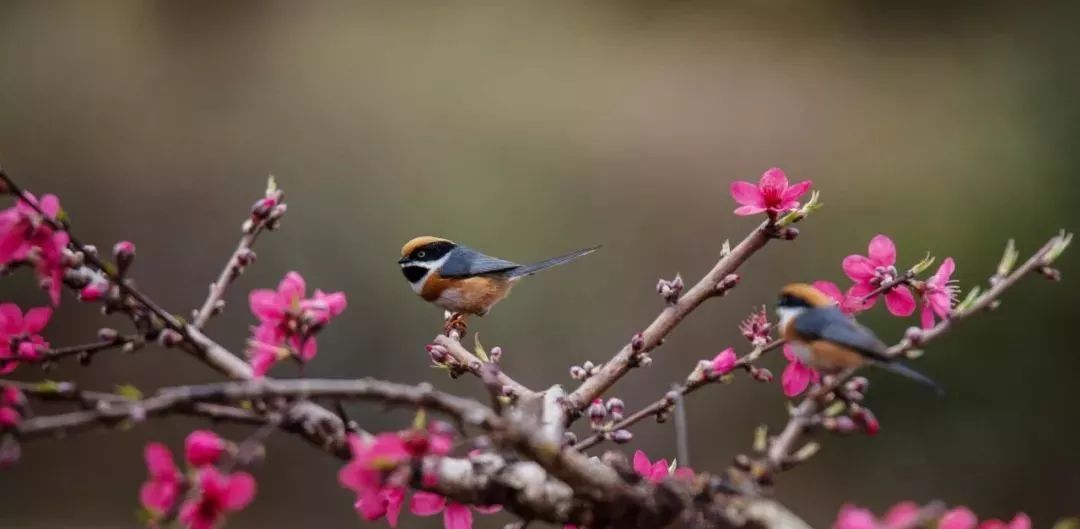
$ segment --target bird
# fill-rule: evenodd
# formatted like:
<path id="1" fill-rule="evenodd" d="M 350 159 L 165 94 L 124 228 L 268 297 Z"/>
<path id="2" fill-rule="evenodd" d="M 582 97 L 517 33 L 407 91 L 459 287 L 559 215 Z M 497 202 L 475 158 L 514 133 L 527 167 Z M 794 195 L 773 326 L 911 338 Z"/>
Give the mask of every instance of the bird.
<path id="1" fill-rule="evenodd" d="M 399 263 L 403 274 L 415 293 L 425 300 L 451 313 L 446 326 L 447 333 L 456 325 L 464 328 L 466 315 L 483 316 L 509 294 L 510 290 L 520 279 L 550 268 L 567 263 L 596 251 L 601 246 L 595 246 L 525 265 L 489 256 L 473 249 L 444 238 L 431 236 L 421 236 L 409 240 L 402 248 Z"/>
<path id="2" fill-rule="evenodd" d="M 887 355 L 887 347 L 871 330 L 840 310 L 827 295 L 810 284 L 796 283 L 782 287 L 777 304 L 777 312 L 781 337 L 792 345 L 793 352 L 799 360 L 823 373 L 834 374 L 869 364 L 878 366 L 913 380 L 935 391 L 940 395 L 944 393 L 943 388 L 928 377 Z"/>

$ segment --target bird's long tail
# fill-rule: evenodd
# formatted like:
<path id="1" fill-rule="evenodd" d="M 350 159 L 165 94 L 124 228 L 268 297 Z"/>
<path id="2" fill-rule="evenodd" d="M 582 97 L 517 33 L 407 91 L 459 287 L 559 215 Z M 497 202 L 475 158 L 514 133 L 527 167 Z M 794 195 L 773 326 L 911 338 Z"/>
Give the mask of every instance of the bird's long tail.
<path id="1" fill-rule="evenodd" d="M 522 266 L 513 270 L 510 275 L 511 278 L 518 278 L 533 274 L 552 267 L 564 264 L 591 253 L 600 248 L 600 245 L 576 251 L 569 254 Z"/>
<path id="2" fill-rule="evenodd" d="M 928 377 L 908 366 L 898 361 L 884 361 L 876 362 L 876 365 L 900 375 L 913 380 L 933 390 L 939 395 L 944 395 L 945 391 L 943 387 Z"/>

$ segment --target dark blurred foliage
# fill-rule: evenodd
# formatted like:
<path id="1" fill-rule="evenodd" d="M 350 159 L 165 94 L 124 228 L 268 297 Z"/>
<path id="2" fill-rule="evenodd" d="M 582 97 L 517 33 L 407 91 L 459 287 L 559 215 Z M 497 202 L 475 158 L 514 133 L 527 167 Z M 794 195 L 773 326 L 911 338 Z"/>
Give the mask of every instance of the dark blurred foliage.
<path id="1" fill-rule="evenodd" d="M 414 298 L 393 262 L 404 239 L 427 233 L 445 235 L 506 258 L 528 261 L 598 242 L 606 246 L 593 257 L 531 279 L 491 315 L 472 324 L 487 345 L 503 345 L 507 368 L 529 385 L 569 384 L 568 365 L 606 359 L 661 308 L 652 288 L 659 276 L 696 278 L 714 262 L 724 238 L 741 238 L 754 222 L 733 216 L 728 184 L 778 164 L 794 179 L 813 178 L 826 203 L 795 243 L 770 245 L 743 270 L 744 281 L 729 297 L 703 306 L 655 355 L 653 367 L 631 373 L 616 392 L 632 408 L 656 397 L 701 359 L 731 344 L 745 350 L 735 324 L 786 281 L 843 278 L 839 261 L 880 232 L 894 237 L 906 266 L 927 252 L 956 258 L 961 287 L 989 276 L 1008 237 L 1029 252 L 1060 227 L 1076 229 L 1080 78 L 1076 58 L 1078 10 L 1075 2 L 619 2 L 469 3 L 35 2 L 10 0 L 0 4 L 0 163 L 35 191 L 58 193 L 81 235 L 105 248 L 124 237 L 138 244 L 138 283 L 163 304 L 182 314 L 198 305 L 238 236 L 239 224 L 271 172 L 286 190 L 290 207 L 283 229 L 258 243 L 258 263 L 231 289 L 229 310 L 210 324 L 211 334 L 239 352 L 252 319 L 245 304 L 247 290 L 274 285 L 287 269 L 301 270 L 313 287 L 347 291 L 351 307 L 324 334 L 310 376 L 374 376 L 481 395 L 476 380 L 449 381 L 430 368 L 422 346 L 439 330 L 442 314 Z M 828 526 L 841 502 L 852 501 L 881 510 L 897 499 L 942 499 L 996 517 L 1027 509 L 1041 528 L 1078 507 L 1080 482 L 1075 381 L 1080 362 L 1066 327 L 1076 322 L 1076 256 L 1066 254 L 1060 286 L 1030 278 L 1008 295 L 1000 310 L 971 321 L 935 345 L 917 366 L 949 387 L 941 400 L 889 374 L 873 373 L 869 402 L 884 425 L 878 438 L 827 438 L 821 456 L 780 479 L 777 496 L 818 526 Z M 30 444 L 17 468 L 0 473 L 0 527 L 131 527 L 143 468 L 140 449 L 149 438 L 178 443 L 199 422 L 161 419 L 135 428 Z M 288 436 L 273 437 L 254 506 L 230 521 L 230 527 L 356 527 L 351 498 L 336 482 L 337 462 Z M 781 425 L 786 416 L 780 389 L 740 379 L 732 386 L 709 389 L 689 400 L 694 467 L 716 471 L 749 446 L 756 424 Z M 52 374 L 21 368 L 19 378 L 71 379 L 98 389 L 123 381 L 144 388 L 217 379 L 207 368 L 174 350 L 148 349 L 132 357 L 102 354 L 89 369 L 67 364 Z M 57 345 L 87 341 L 106 319 L 68 297 L 47 332 Z M 635 442 L 655 457 L 673 455 L 670 426 L 643 424 Z M 4 301 L 45 303 L 26 272 L 0 282 Z M 358 405 L 352 411 L 370 429 L 401 427 L 408 417 Z M 878 310 L 864 318 L 885 337 L 898 338 L 907 324 Z M 405 527 L 437 527 L 438 521 L 405 517 Z M 502 526 L 504 514 L 478 526 Z M 765 361 L 779 375 L 779 356 Z"/>

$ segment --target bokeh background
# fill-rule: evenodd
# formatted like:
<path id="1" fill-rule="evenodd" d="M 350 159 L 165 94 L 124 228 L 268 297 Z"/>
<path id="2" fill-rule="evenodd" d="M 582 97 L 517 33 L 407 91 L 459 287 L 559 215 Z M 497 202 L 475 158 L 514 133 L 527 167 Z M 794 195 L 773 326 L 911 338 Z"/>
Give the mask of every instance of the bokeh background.
<path id="1" fill-rule="evenodd" d="M 509 259 L 530 260 L 601 242 L 602 252 L 529 281 L 491 315 L 472 324 L 487 344 L 505 348 L 507 369 L 528 385 L 569 384 L 569 365 L 605 359 L 661 309 L 653 288 L 658 277 L 698 278 L 716 259 L 724 238 L 741 239 L 755 221 L 733 216 L 728 184 L 779 165 L 795 180 L 812 178 L 828 205 L 805 224 L 796 243 L 770 245 L 742 270 L 744 281 L 729 297 L 703 305 L 656 353 L 652 368 L 632 372 L 615 392 L 633 408 L 657 397 L 701 359 L 729 345 L 746 350 L 735 326 L 754 306 L 771 301 L 778 285 L 795 280 L 844 280 L 839 262 L 879 232 L 893 236 L 905 267 L 929 253 L 956 258 L 962 288 L 986 279 L 1010 236 L 1028 253 L 1061 227 L 1075 229 L 1080 111 L 1075 2 L 652 2 L 507 2 L 313 3 L 77 1 L 41 2 L 0 2 L 0 163 L 34 191 L 58 193 L 81 236 L 106 248 L 121 238 L 138 244 L 138 283 L 164 305 L 182 314 L 199 305 L 237 238 L 240 222 L 272 172 L 286 191 L 290 207 L 282 229 L 258 242 L 258 263 L 231 289 L 229 310 L 210 324 L 211 335 L 239 351 L 251 322 L 245 292 L 274 285 L 290 268 L 302 271 L 312 287 L 346 291 L 351 306 L 320 338 L 322 352 L 309 369 L 311 376 L 373 376 L 480 395 L 475 379 L 449 380 L 430 368 L 423 347 L 441 326 L 441 312 L 415 299 L 394 263 L 401 243 L 416 234 L 441 234 Z M 1031 278 L 1009 294 L 1000 310 L 977 318 L 934 345 L 917 366 L 950 388 L 944 399 L 887 374 L 873 373 L 869 403 L 884 424 L 879 437 L 828 438 L 820 457 L 779 479 L 778 497 L 819 527 L 828 526 L 843 501 L 882 510 L 900 498 L 966 504 L 988 518 L 1027 510 L 1039 528 L 1080 509 L 1080 459 L 1076 385 L 1076 258 L 1066 254 L 1061 285 Z M 138 487 L 145 475 L 140 449 L 147 440 L 165 440 L 175 448 L 198 421 L 156 420 L 126 432 L 106 431 L 26 445 L 20 465 L 0 475 L 0 527 L 134 527 Z M 357 527 L 351 495 L 336 483 L 337 462 L 288 436 L 272 437 L 255 504 L 229 521 L 232 528 Z M 786 414 L 778 383 L 763 386 L 740 376 L 733 385 L 704 390 L 689 401 L 693 467 L 716 471 L 749 446 L 756 424 L 782 425 Z M 101 354 L 88 369 L 69 363 L 49 374 L 23 367 L 17 377 L 69 379 L 103 390 L 120 381 L 149 390 L 162 385 L 215 380 L 217 375 L 179 352 L 150 348 L 132 356 Z M 68 296 L 46 334 L 56 344 L 87 342 L 106 321 Z M 675 452 L 671 426 L 644 423 L 633 445 L 667 458 Z M 0 283 L 1 298 L 32 306 L 46 301 L 23 272 Z M 356 405 L 352 413 L 370 429 L 401 427 L 408 416 Z M 879 308 L 864 319 L 891 341 L 916 320 L 898 321 Z M 404 516 L 404 527 L 438 527 L 441 521 Z M 508 516 L 480 519 L 477 527 L 502 527 Z M 778 355 L 764 361 L 778 375 L 784 363 Z"/>

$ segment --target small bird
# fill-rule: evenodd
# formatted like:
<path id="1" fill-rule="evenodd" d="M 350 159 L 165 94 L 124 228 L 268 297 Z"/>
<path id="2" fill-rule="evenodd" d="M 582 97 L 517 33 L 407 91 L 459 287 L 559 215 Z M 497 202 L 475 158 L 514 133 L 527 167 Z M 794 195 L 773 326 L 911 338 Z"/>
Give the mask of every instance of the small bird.
<path id="1" fill-rule="evenodd" d="M 508 295 L 511 288 L 520 279 L 552 267 L 563 264 L 594 252 L 599 246 L 590 247 L 564 255 L 525 265 L 492 257 L 446 239 L 429 236 L 421 236 L 408 241 L 401 250 L 401 257 L 398 262 L 404 275 L 416 293 L 426 300 L 454 314 L 447 326 L 448 331 L 454 323 L 464 326 L 464 315 L 484 316 L 496 304 Z"/>
<path id="2" fill-rule="evenodd" d="M 887 347 L 873 332 L 836 307 L 830 298 L 813 286 L 806 284 L 789 284 L 781 290 L 777 306 L 781 336 L 793 347 L 794 354 L 804 363 L 824 373 L 835 374 L 847 369 L 860 367 L 869 363 L 886 369 L 914 380 L 942 394 L 943 390 L 937 383 L 894 358 L 886 356 Z"/>

